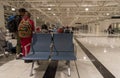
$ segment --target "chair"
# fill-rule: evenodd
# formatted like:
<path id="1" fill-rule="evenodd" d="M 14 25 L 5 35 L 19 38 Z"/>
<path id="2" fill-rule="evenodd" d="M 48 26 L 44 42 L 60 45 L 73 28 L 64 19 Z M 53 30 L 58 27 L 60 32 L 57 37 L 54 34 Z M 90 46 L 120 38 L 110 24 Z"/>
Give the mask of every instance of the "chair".
<path id="1" fill-rule="evenodd" d="M 30 76 L 34 75 L 32 73 L 34 65 L 34 61 L 43 60 L 48 60 L 50 55 L 50 50 L 51 38 L 51 34 L 44 34 L 36 33 L 34 34 L 33 35 L 32 44 L 30 50 L 30 52 L 27 56 L 23 57 L 23 60 L 32 60 L 33 62 L 32 61 L 32 66 Z"/>
<path id="2" fill-rule="evenodd" d="M 62 33 L 64 34 L 52 34 L 54 35 L 49 34 L 45 34 L 35 33 L 37 34 L 33 34 L 33 38 L 31 47 L 30 52 L 27 56 L 23 57 L 23 60 L 32 60 L 33 62 L 32 61 L 32 66 L 30 76 L 34 75 L 32 73 L 34 65 L 34 61 L 43 60 L 50 60 L 48 59 L 55 60 L 67 60 L 68 62 L 68 74 L 70 77 L 70 61 L 72 60 L 76 60 L 76 57 L 74 51 L 73 36 L 73 34 L 69 33 L 71 34 L 66 33 L 68 34 Z"/>
<path id="3" fill-rule="evenodd" d="M 53 47 L 54 45 L 53 50 L 53 54 L 51 58 L 51 60 L 67 60 L 68 62 L 68 74 L 70 77 L 70 61 L 72 60 L 76 60 L 76 57 L 74 51 L 73 36 L 73 34 L 71 33 L 67 34 L 69 33 L 63 33 L 61 34 L 54 34 L 53 37 Z"/>

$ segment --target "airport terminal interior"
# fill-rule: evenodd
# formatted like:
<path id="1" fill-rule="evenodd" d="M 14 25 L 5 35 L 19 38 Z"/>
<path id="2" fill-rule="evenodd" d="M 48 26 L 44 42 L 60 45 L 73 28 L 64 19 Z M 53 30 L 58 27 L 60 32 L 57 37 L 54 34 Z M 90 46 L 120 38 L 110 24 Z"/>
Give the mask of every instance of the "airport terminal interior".
<path id="1" fill-rule="evenodd" d="M 0 0 L 0 78 L 120 78 L 120 22 L 120 0 Z M 20 43 L 18 41 L 19 35 L 15 34 L 20 32 L 18 27 L 17 30 L 19 32 L 14 32 L 10 30 L 11 28 L 9 23 L 11 18 L 15 16 L 20 14 L 19 11 L 21 8 L 31 14 L 31 18 L 30 18 L 33 22 L 34 26 L 34 30 L 32 36 L 32 40 L 30 44 L 30 50 L 28 54 L 23 55 L 23 50 L 20 50 L 21 54 L 21 57 L 17 58 L 17 52 L 18 49 L 16 44 L 21 44 L 21 49 L 23 49 L 22 42 Z M 47 26 L 47 32 L 43 32 L 42 26 Z M 22 21 L 25 17 L 25 14 L 22 18 Z M 20 23 L 18 26 L 20 26 L 21 22 Z M 22 41 L 22 37 L 21 40 Z"/>

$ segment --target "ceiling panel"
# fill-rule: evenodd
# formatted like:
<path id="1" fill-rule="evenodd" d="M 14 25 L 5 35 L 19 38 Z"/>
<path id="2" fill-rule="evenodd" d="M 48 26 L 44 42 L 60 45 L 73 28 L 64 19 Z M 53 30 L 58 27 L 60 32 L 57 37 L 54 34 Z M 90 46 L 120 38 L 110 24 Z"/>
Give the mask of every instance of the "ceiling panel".
<path id="1" fill-rule="evenodd" d="M 1 0 L 0 1 L 0 3 L 5 5 L 9 5 L 9 6 L 17 8 L 17 9 L 23 7 L 29 10 L 33 14 L 37 17 L 37 16 L 41 16 L 45 15 L 44 16 L 43 18 L 48 20 L 48 19 L 53 21 L 50 22 L 58 22 L 62 24 L 62 25 L 66 25 L 71 26 L 75 25 L 76 22 L 85 23 L 91 22 L 95 21 L 94 22 L 101 19 L 105 19 L 117 14 L 118 16 L 120 13 L 120 1 L 118 0 L 3 0 L 5 1 Z M 88 8 L 88 10 L 84 10 L 87 8 Z M 50 10 L 47 8 L 51 8 Z"/>

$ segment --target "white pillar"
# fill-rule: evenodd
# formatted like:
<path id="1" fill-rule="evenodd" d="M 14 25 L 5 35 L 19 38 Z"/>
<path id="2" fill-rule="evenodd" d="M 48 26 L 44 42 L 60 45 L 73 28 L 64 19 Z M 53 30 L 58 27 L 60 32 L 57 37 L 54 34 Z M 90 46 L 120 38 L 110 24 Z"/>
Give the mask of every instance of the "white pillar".
<path id="1" fill-rule="evenodd" d="M 4 12 L 4 8 L 2 4 L 0 6 L 0 28 L 5 28 L 5 23 Z"/>
<path id="2" fill-rule="evenodd" d="M 89 30 L 91 33 L 95 33 L 96 31 L 96 27 L 94 23 L 90 23 L 92 24 L 89 24 Z"/>
<path id="3" fill-rule="evenodd" d="M 88 25 L 88 32 L 91 33 L 91 27 L 92 26 Z"/>
<path id="4" fill-rule="evenodd" d="M 97 24 L 96 27 L 96 34 L 99 34 L 99 24 Z"/>
<path id="5" fill-rule="evenodd" d="M 97 30 L 97 26 L 96 22 L 93 26 L 93 33 L 96 34 Z"/>

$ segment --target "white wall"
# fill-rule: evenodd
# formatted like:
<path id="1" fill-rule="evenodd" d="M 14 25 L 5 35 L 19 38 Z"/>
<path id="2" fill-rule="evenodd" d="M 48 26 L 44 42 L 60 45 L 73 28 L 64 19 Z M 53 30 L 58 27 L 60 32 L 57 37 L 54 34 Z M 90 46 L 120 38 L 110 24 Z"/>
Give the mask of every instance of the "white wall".
<path id="1" fill-rule="evenodd" d="M 119 22 L 120 24 L 120 19 L 107 19 L 107 20 L 96 22 L 98 23 L 94 23 L 88 24 L 89 28 L 89 32 L 95 33 L 102 32 L 107 29 L 110 24 L 114 23 L 118 23 Z"/>
<path id="2" fill-rule="evenodd" d="M 88 25 L 88 31 L 92 33 L 94 33 L 98 32 L 98 26 L 99 28 L 98 23 L 92 23 Z"/>

